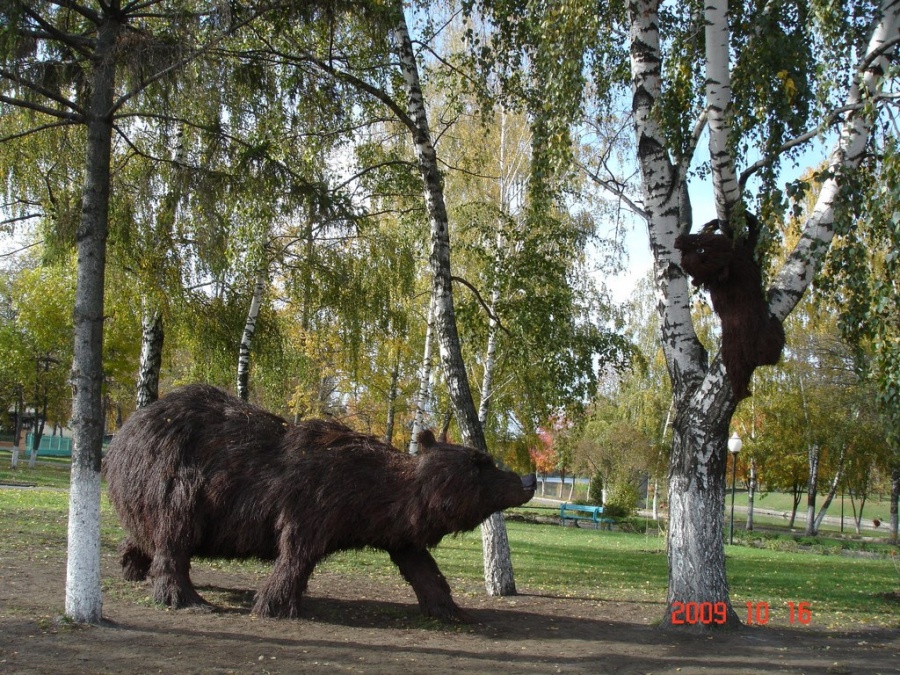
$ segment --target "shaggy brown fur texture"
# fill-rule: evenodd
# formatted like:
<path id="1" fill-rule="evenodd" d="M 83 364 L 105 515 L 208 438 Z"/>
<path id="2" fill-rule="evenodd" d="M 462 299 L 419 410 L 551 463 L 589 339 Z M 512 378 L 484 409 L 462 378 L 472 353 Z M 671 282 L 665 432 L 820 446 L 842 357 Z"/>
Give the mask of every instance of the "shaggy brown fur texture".
<path id="1" fill-rule="evenodd" d="M 709 291 L 712 305 L 722 324 L 722 357 L 735 399 L 739 401 L 751 395 L 749 384 L 754 369 L 761 365 L 772 365 L 778 362 L 786 340 L 781 322 L 770 313 L 763 293 L 760 269 L 754 258 L 755 231 L 743 242 L 735 243 L 730 237 L 706 230 L 696 234 L 683 235 L 677 238 L 675 246 L 682 254 L 681 266 L 692 279 L 693 285 L 702 286 Z"/>
<path id="2" fill-rule="evenodd" d="M 376 439 L 330 421 L 312 420 L 295 425 L 213 387 L 191 384 L 132 414 L 111 443 L 104 467 L 111 500 L 128 534 L 121 547 L 123 574 L 129 580 L 152 579 L 154 601 L 174 607 L 207 605 L 192 584 L 188 573 L 192 556 L 243 558 L 252 557 L 274 560 L 273 570 L 257 593 L 253 612 L 259 616 L 297 617 L 308 579 L 317 563 L 335 551 L 372 547 L 385 550 L 414 590 L 423 613 L 446 621 L 464 618 L 429 550 L 447 534 L 473 529 L 491 513 L 527 502 L 534 495 L 534 475 L 523 477 L 496 467 L 491 457 L 466 447 L 437 442 L 430 431 L 420 435 L 421 455 L 411 457 Z"/>

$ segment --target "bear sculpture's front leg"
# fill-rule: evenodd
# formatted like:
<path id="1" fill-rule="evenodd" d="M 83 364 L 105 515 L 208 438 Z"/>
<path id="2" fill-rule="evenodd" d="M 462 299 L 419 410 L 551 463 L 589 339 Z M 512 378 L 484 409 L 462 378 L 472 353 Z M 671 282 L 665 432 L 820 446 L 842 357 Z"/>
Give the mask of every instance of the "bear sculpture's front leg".
<path id="1" fill-rule="evenodd" d="M 421 611 L 427 616 L 446 622 L 471 622 L 470 617 L 458 607 L 452 598 L 450 587 L 430 553 L 426 549 L 407 548 L 389 551 L 390 556 L 402 575 L 414 589 Z"/>

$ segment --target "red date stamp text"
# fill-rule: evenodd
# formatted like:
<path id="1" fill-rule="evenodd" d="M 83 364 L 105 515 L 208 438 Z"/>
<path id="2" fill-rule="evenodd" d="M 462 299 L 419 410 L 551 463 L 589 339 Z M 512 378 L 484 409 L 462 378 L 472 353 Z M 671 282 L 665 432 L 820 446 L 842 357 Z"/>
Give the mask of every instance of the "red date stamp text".
<path id="1" fill-rule="evenodd" d="M 684 602 L 674 601 L 672 605 L 670 619 L 672 625 L 692 625 L 699 624 L 708 625 L 713 624 L 720 625 L 727 622 L 727 606 L 725 602 Z M 768 602 L 749 602 L 745 603 L 747 608 L 746 623 L 750 625 L 766 625 L 770 619 L 770 607 Z M 796 624 L 809 625 L 812 619 L 812 614 L 809 602 L 792 602 L 786 602 L 789 624 Z"/>

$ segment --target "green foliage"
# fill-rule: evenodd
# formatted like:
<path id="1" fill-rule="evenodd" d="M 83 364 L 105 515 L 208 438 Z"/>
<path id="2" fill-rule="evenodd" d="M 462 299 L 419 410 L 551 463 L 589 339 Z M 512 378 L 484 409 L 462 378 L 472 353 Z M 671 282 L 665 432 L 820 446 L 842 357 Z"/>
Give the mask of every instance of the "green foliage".
<path id="1" fill-rule="evenodd" d="M 900 156 L 896 139 L 886 134 L 882 140 L 882 161 L 865 165 L 844 193 L 844 207 L 841 212 L 840 236 L 836 238 L 828 263 L 822 291 L 838 301 L 841 330 L 853 346 L 868 357 L 860 364 L 865 366 L 864 375 L 870 378 L 877 392 L 877 400 L 894 448 L 900 447 L 900 345 L 900 313 L 898 309 L 896 281 L 900 272 L 900 256 L 896 252 L 900 246 Z"/>
<path id="2" fill-rule="evenodd" d="M 615 518 L 620 518 L 632 516 L 636 513 L 640 500 L 640 495 L 637 488 L 633 482 L 620 482 L 613 485 L 607 492 L 607 501 L 604 505 L 604 516 Z"/>

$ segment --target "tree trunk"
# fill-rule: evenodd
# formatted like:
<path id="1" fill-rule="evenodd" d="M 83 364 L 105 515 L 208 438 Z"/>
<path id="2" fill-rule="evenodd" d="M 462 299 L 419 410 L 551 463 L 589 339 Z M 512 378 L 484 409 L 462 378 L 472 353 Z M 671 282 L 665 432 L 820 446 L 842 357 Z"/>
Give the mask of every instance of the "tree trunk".
<path id="1" fill-rule="evenodd" d="M 812 533 L 813 535 L 817 535 L 822 522 L 830 505 L 833 500 L 840 483 L 843 473 L 845 450 L 842 446 L 838 462 L 838 467 L 834 477 L 829 491 L 816 517 Z"/>
<path id="2" fill-rule="evenodd" d="M 266 270 L 261 270 L 256 281 L 240 344 L 237 374 L 237 392 L 240 398 L 245 401 L 249 399 L 249 388 L 250 350 L 263 297 L 267 283 L 267 274 Z"/>
<path id="3" fill-rule="evenodd" d="M 898 501 L 900 497 L 900 465 L 896 464 L 892 467 L 891 480 L 890 513 L 890 538 L 892 543 L 898 545 Z"/>
<path id="4" fill-rule="evenodd" d="M 25 408 L 23 395 L 21 386 L 19 386 L 17 391 L 16 410 L 16 426 L 15 424 L 13 447 L 11 459 L 11 464 L 12 468 L 17 468 L 21 444 L 20 438 L 22 433 L 22 420 Z"/>
<path id="5" fill-rule="evenodd" d="M 484 360 L 484 369 L 481 387 L 481 395 L 478 413 L 478 419 L 482 425 L 486 425 L 493 391 L 493 380 L 496 361 L 496 352 L 499 326 L 495 318 L 491 316 L 489 320 L 489 331 Z M 490 312 L 494 314 L 497 301 L 499 297 L 499 292 L 496 288 L 492 290 L 491 297 Z"/>
<path id="6" fill-rule="evenodd" d="M 853 490 L 848 490 L 851 501 L 855 531 L 857 535 L 861 535 L 861 523 L 865 504 L 867 500 L 867 492 L 864 492 L 860 495 L 855 494 Z M 857 510 L 856 499 L 857 496 L 860 496 L 859 507 Z"/>
<path id="7" fill-rule="evenodd" d="M 450 396 L 464 442 L 479 451 L 487 452 L 487 445 L 474 403 L 468 377 L 463 360 L 457 327 L 452 293 L 449 228 L 440 172 L 427 118 L 418 70 L 403 10 L 403 2 L 393 4 L 397 12 L 397 25 L 392 31 L 392 37 L 400 62 L 407 102 L 409 116 L 413 123 L 414 145 L 418 166 L 423 182 L 431 233 L 431 252 L 429 260 L 433 277 L 434 318 L 441 356 Z M 508 543 L 502 516 L 495 515 L 487 521 L 491 539 L 497 545 L 485 551 L 485 582 L 489 595 L 510 595 L 515 593 Z"/>
<path id="8" fill-rule="evenodd" d="M 815 524 L 815 515 L 818 477 L 819 459 L 819 447 L 816 443 L 808 445 L 808 459 L 809 473 L 807 485 L 807 509 L 806 524 L 804 534 L 810 536 L 814 534 Z"/>
<path id="9" fill-rule="evenodd" d="M 73 442 L 68 530 L 68 547 L 65 612 L 73 621 L 84 623 L 98 623 L 101 618 L 100 534 L 101 458 L 104 425 L 102 415 L 104 288 L 110 188 L 110 166 L 113 98 L 115 79 L 114 50 L 122 25 L 115 16 L 106 16 L 101 23 L 92 59 L 91 90 L 87 118 L 87 149 L 81 220 L 77 233 L 77 275 L 74 314 L 74 339 L 72 376 L 73 398 L 72 420 Z"/>
<path id="10" fill-rule="evenodd" d="M 748 505 L 746 527 L 746 532 L 752 532 L 754 525 L 753 521 L 754 513 L 755 492 L 757 487 L 757 484 L 755 468 L 755 460 L 751 458 L 750 465 L 748 488 Z"/>
<path id="11" fill-rule="evenodd" d="M 797 511 L 803 495 L 804 486 L 800 483 L 795 483 L 792 487 L 792 510 L 790 519 L 788 525 L 789 529 L 794 527 Z"/>
<path id="12" fill-rule="evenodd" d="M 669 481 L 669 526 L 668 530 L 669 582 L 666 611 L 663 622 L 664 627 L 672 626 L 673 612 L 683 603 L 724 603 L 727 611 L 726 626 L 735 627 L 741 623 L 731 604 L 725 570 L 724 535 L 728 425 L 733 409 L 730 386 L 723 382 L 718 394 L 720 399 L 717 405 L 693 406 L 682 415 L 676 415 L 673 427 L 673 444 Z M 719 418 L 709 415 L 716 408 L 724 412 Z M 698 628 L 711 627 L 698 624 Z"/>
<path id="13" fill-rule="evenodd" d="M 398 390 L 400 363 L 400 348 L 398 344 L 396 349 L 394 361 L 392 368 L 388 397 L 388 405 L 385 435 L 385 443 L 391 446 L 393 439 L 395 420 L 395 413 Z"/>
<path id="14" fill-rule="evenodd" d="M 48 397 L 45 389 L 40 414 L 38 411 L 38 404 L 39 398 L 36 398 L 35 405 L 35 418 L 33 428 L 31 453 L 29 460 L 29 469 L 35 467 L 45 426 L 48 406 Z"/>
<path id="15" fill-rule="evenodd" d="M 723 535 L 728 427 L 735 405 L 720 356 L 708 367 L 708 357 L 693 328 L 687 279 L 679 264 L 674 242 L 680 232 L 690 229 L 690 205 L 685 187 L 685 166 L 673 164 L 654 107 L 661 93 L 661 55 L 659 35 L 658 0 L 640 0 L 630 4 L 633 112 L 644 203 L 653 258 L 655 278 L 660 305 L 663 346 L 675 396 L 675 409 L 669 479 L 669 526 L 668 530 L 669 576 L 668 600 L 662 626 L 671 628 L 673 611 L 687 603 L 725 603 L 727 627 L 741 624 L 731 605 L 726 578 Z"/>
<path id="16" fill-rule="evenodd" d="M 137 408 L 143 408 L 157 400 L 159 396 L 159 383 L 162 360 L 162 352 L 164 341 L 164 329 L 162 313 L 158 308 L 149 306 L 149 301 L 145 300 L 142 319 L 142 340 L 137 385 Z"/>
<path id="17" fill-rule="evenodd" d="M 485 584 L 488 595 L 495 596 L 516 595 L 516 588 L 504 518 L 502 513 L 498 512 L 489 517 L 481 526 L 485 580 Z M 492 396 L 492 387 L 496 356 L 498 324 L 492 315 L 490 320 L 488 341 L 486 347 L 484 367 L 478 416 L 479 421 L 482 426 L 486 424 Z M 495 288 L 492 292 L 490 309 L 493 315 L 500 292 Z"/>
<path id="18" fill-rule="evenodd" d="M 732 155 L 729 148 L 730 119 L 732 104 L 732 94 L 729 63 L 730 42 L 727 18 L 728 0 L 708 0 L 705 4 L 706 84 L 709 143 L 713 184 L 717 215 L 720 220 L 728 222 L 734 206 L 738 203 L 741 197 Z"/>
<path id="19" fill-rule="evenodd" d="M 429 303 L 425 341 L 419 379 L 419 387 L 416 397 L 416 410 L 413 423 L 412 432 L 409 448 L 409 454 L 416 455 L 418 451 L 418 437 L 423 428 L 425 411 L 430 393 L 430 383 L 433 358 L 434 326 L 434 304 L 432 299 Z"/>

